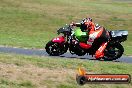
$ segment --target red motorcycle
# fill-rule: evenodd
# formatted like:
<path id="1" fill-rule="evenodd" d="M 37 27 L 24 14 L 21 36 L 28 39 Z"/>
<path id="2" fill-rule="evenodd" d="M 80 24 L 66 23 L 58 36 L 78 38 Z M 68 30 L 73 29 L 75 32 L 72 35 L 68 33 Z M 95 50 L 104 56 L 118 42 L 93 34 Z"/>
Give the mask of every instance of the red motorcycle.
<path id="1" fill-rule="evenodd" d="M 88 48 L 86 44 L 87 41 L 89 36 L 88 36 L 87 32 L 82 32 L 80 28 L 72 29 L 74 28 L 69 25 L 67 25 L 57 30 L 58 34 L 63 34 L 63 35 L 53 39 L 47 43 L 45 48 L 47 53 L 52 56 L 58 56 L 63 54 L 66 53 L 69 48 L 70 54 L 75 54 L 79 56 L 82 56 L 86 54 L 86 53 L 93 56 L 100 46 L 104 41 L 108 43 L 104 51 L 104 56 L 101 58 L 100 59 L 108 60 L 110 61 L 115 60 L 121 57 L 124 51 L 124 49 L 122 45 L 121 46 L 121 42 L 127 41 L 128 31 L 122 30 L 111 31 L 103 30 L 104 36 L 103 36 L 100 34 L 100 30 L 96 30 L 93 34 L 92 36 L 96 37 L 92 45 L 92 47 Z M 109 35 L 109 39 L 105 37 L 107 33 Z"/>

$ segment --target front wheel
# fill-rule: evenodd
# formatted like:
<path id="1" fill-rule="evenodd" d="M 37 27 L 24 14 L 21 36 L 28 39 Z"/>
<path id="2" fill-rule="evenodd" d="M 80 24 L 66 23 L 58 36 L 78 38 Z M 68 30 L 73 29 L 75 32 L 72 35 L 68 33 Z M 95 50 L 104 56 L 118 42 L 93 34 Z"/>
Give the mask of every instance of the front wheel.
<path id="1" fill-rule="evenodd" d="M 68 43 L 66 43 L 68 42 L 60 43 L 49 41 L 46 45 L 46 47 L 45 48 L 47 53 L 52 56 L 58 56 L 63 54 L 67 52 L 68 48 Z"/>
<path id="2" fill-rule="evenodd" d="M 47 43 L 45 48 L 47 53 L 52 56 L 59 56 L 61 53 L 61 47 L 59 47 L 59 43 L 55 43 L 51 41 L 50 41 Z"/>
<path id="3" fill-rule="evenodd" d="M 115 60 L 121 57 L 124 51 L 124 50 L 123 46 L 119 43 L 115 43 L 117 44 L 109 44 L 106 48 L 104 52 L 105 55 L 104 55 L 103 59 L 107 61 L 110 61 Z"/>

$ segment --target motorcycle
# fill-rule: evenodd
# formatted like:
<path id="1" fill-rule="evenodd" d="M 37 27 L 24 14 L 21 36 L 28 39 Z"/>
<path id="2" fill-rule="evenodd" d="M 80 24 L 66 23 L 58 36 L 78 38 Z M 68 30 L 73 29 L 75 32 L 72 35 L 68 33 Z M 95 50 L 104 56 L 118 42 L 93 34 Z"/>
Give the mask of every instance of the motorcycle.
<path id="1" fill-rule="evenodd" d="M 69 50 L 71 54 L 75 54 L 79 56 L 84 56 L 82 55 L 88 54 L 93 56 L 98 49 L 104 40 L 105 42 L 106 40 L 107 39 L 102 39 L 105 37 L 100 37 L 96 38 L 92 45 L 92 47 L 88 48 L 87 47 L 87 46 L 83 44 L 84 43 L 87 44 L 86 43 L 88 39 L 88 34 L 87 34 L 88 32 L 83 31 L 79 28 L 74 29 L 72 26 L 68 25 L 67 25 L 63 27 L 58 30 L 57 31 L 59 36 L 59 34 L 63 34 L 63 35 L 56 38 L 54 38 L 50 41 L 47 43 L 45 48 L 47 53 L 52 56 L 57 56 L 61 55 L 65 53 Z M 127 40 L 128 32 L 129 31 L 123 30 L 118 30 L 110 31 L 106 30 L 106 34 L 110 35 L 109 36 L 108 44 L 107 45 L 104 51 L 104 56 L 101 58 L 97 58 L 100 59 L 106 60 L 110 61 L 115 60 L 121 57 L 124 51 L 124 49 L 122 45 L 121 46 L 121 42 L 123 42 Z M 95 38 L 97 34 L 95 31 L 95 35 L 94 33 L 93 35 Z M 82 44 L 79 43 L 82 42 L 83 42 Z"/>

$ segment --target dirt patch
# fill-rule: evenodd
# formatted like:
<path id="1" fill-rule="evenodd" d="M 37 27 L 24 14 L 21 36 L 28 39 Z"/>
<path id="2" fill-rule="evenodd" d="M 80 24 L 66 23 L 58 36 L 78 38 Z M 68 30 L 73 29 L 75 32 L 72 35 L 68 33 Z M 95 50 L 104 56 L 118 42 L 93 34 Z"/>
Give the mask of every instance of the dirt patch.
<path id="1" fill-rule="evenodd" d="M 12 81 L 22 82 L 23 81 L 29 81 L 35 85 L 38 87 L 36 88 L 47 88 L 50 83 L 52 83 L 56 85 L 58 84 L 56 83 L 62 83 L 66 82 L 69 78 L 74 79 L 75 79 L 76 71 L 76 70 L 62 68 L 58 69 L 41 68 L 40 68 L 33 65 L 28 65 L 21 67 L 23 66 L 17 66 L 13 64 L 9 64 L 1 63 L 0 61 L 0 78 L 6 78 Z"/>

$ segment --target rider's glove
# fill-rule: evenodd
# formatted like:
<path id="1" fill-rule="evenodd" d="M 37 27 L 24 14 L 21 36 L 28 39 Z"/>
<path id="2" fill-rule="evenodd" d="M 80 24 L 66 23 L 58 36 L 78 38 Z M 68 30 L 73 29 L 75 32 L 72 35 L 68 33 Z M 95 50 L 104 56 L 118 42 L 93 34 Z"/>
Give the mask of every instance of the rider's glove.
<path id="1" fill-rule="evenodd" d="M 76 26 L 76 23 L 73 22 L 69 25 L 72 26 Z"/>

